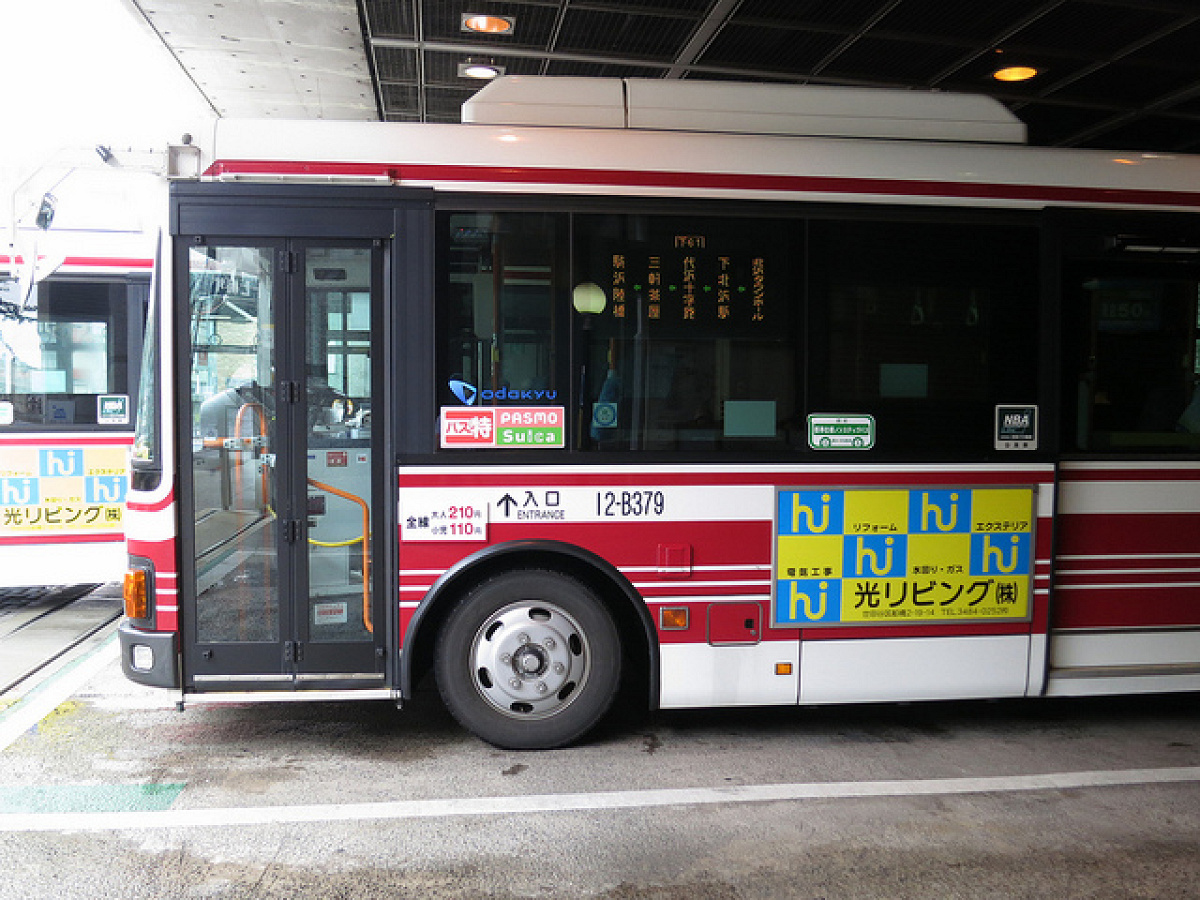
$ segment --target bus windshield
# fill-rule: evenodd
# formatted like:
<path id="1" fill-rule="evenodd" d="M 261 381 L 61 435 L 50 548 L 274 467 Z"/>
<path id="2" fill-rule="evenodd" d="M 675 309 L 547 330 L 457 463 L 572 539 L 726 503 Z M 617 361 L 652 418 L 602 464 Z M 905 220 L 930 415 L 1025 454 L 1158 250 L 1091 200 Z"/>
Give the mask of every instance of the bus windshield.
<path id="1" fill-rule="evenodd" d="M 131 420 L 129 401 L 131 384 L 129 350 L 131 329 L 141 324 L 131 322 L 126 284 L 117 282 L 72 280 L 48 280 L 31 288 L 21 303 L 4 302 L 0 307 L 0 426 L 23 428 L 98 426 L 110 425 L 128 428 Z"/>

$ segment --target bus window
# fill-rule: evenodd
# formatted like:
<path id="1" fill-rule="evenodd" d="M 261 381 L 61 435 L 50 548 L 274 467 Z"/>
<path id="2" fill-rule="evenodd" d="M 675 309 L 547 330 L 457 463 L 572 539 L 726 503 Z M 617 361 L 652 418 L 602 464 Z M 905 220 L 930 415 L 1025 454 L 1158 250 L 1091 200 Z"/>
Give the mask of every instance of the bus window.
<path id="1" fill-rule="evenodd" d="M 128 429 L 132 422 L 129 354 L 131 335 L 140 332 L 141 303 L 145 301 L 145 286 L 132 287 L 127 282 L 70 280 L 46 280 L 36 287 L 36 308 L 4 309 L 0 322 L 3 338 L 0 345 L 0 424 L 26 429 L 53 426 L 71 427 L 109 425 Z M 117 398 L 117 406 L 102 409 L 102 398 Z M 133 290 L 139 291 L 139 302 L 131 303 Z"/>
<path id="2" fill-rule="evenodd" d="M 654 216 L 577 216 L 573 229 L 576 291 L 591 291 L 597 301 L 592 308 L 581 298 L 576 301 L 585 362 L 583 418 L 591 421 L 579 436 L 580 446 L 603 450 L 739 451 L 781 445 L 795 430 L 797 400 L 794 322 L 800 299 L 790 264 L 797 244 L 795 224 L 787 220 Z"/>
<path id="3" fill-rule="evenodd" d="M 993 418 L 997 403 L 1036 403 L 1038 344 L 1037 238 L 1033 229 L 988 224 L 891 221 L 830 221 L 812 223 L 812 312 L 814 325 L 812 398 L 815 408 L 836 412 L 870 414 L 876 419 L 879 449 L 917 453 L 986 452 L 994 447 Z"/>
<path id="4" fill-rule="evenodd" d="M 536 213 L 484 213 L 449 213 L 440 220 L 444 244 L 438 308 L 442 312 L 439 369 L 440 406 L 475 405 L 566 406 L 566 392 L 558 371 L 561 324 L 555 301 L 565 293 L 560 283 L 559 240 L 565 233 L 562 216 Z"/>
<path id="5" fill-rule="evenodd" d="M 1080 274 L 1072 279 L 1073 304 L 1081 342 L 1071 363 L 1076 369 L 1075 449 L 1135 452 L 1140 449 L 1194 451 L 1200 447 L 1200 361 L 1197 357 L 1200 280 L 1172 271 L 1157 276 L 1145 270 L 1136 272 Z"/>

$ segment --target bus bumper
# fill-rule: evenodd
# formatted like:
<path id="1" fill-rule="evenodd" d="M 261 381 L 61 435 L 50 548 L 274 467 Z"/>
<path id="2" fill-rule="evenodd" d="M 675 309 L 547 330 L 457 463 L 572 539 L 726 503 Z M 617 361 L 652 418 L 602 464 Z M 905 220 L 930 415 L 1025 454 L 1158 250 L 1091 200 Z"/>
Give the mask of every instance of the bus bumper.
<path id="1" fill-rule="evenodd" d="M 126 677 L 137 683 L 149 686 L 173 689 L 179 689 L 177 635 L 173 633 L 152 632 L 139 630 L 124 620 L 118 626 L 122 670 Z"/>

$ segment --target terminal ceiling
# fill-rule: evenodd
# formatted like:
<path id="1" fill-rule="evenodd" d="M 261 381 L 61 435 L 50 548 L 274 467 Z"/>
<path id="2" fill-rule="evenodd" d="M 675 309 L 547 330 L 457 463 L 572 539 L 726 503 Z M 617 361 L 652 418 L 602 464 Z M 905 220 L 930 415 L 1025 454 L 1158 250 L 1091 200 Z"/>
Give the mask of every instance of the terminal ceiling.
<path id="1" fill-rule="evenodd" d="M 460 104 L 482 84 L 459 74 L 467 61 L 493 64 L 511 75 L 677 78 L 877 86 L 985 93 L 1000 99 L 1028 125 L 1031 144 L 1168 152 L 1200 152 L 1200 4 L 1191 0 L 759 0 L 128 0 L 172 53 L 219 115 L 458 122 Z M 477 34 L 462 28 L 466 13 L 501 15 L 514 20 L 509 34 Z M 1004 66 L 1028 66 L 1039 71 L 1030 81 L 1001 83 L 991 73 Z"/>

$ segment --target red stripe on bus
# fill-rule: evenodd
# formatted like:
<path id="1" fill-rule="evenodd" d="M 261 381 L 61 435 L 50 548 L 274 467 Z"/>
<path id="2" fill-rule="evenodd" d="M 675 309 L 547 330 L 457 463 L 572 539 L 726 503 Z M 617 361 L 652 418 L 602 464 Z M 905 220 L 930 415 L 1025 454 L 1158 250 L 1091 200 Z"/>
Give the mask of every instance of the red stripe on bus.
<path id="1" fill-rule="evenodd" d="M 1144 554 L 1152 557 L 1167 554 L 1194 554 L 1196 550 L 1196 535 L 1200 533 L 1200 512 L 1194 513 L 1148 513 L 1064 514 L 1057 518 L 1058 544 L 1056 550 L 1059 566 L 1083 565 L 1061 557 L 1098 557 L 1116 554 Z M 1095 567 L 1091 561 L 1085 567 Z"/>
<path id="2" fill-rule="evenodd" d="M 591 169 L 552 167 L 502 167 L 461 165 L 353 163 L 347 162 L 300 162 L 277 160 L 223 160 L 214 162 L 204 174 L 215 178 L 224 175 L 325 176 L 384 178 L 399 182 L 452 182 L 472 184 L 503 184 L 684 189 L 922 197 L 1124 205 L 1200 207 L 1199 192 L 1130 188 L 1099 188 L 1024 184 L 974 183 L 850 177 Z"/>
<path id="3" fill-rule="evenodd" d="M 62 265 L 96 268 L 132 269 L 153 269 L 154 260 L 150 258 L 130 257 L 69 256 L 64 258 Z M 22 265 L 26 262 L 22 256 L 13 257 L 8 255 L 0 255 L 0 264 L 15 264 Z M 47 259 L 43 255 L 38 259 Z"/>
<path id="4" fill-rule="evenodd" d="M 76 445 L 99 446 L 117 446 L 124 447 L 131 446 L 133 442 L 133 433 L 110 433 L 96 436 L 70 435 L 57 436 L 45 434 L 27 435 L 0 435 L 0 444 L 19 446 Z"/>
<path id="5" fill-rule="evenodd" d="M 120 532 L 108 532 L 97 534 L 79 534 L 23 536 L 0 536 L 0 546 L 13 545 L 63 544 L 85 543 L 120 542 L 124 540 L 124 534 Z"/>
<path id="6" fill-rule="evenodd" d="M 1200 481 L 1200 464 L 1193 468 L 1150 468 L 1062 470 L 1059 479 L 1064 483 L 1078 484 L 1095 483 L 1104 484 L 1116 482 L 1125 482 Z"/>
<path id="7" fill-rule="evenodd" d="M 141 513 L 144 512 L 158 512 L 164 510 L 170 506 L 175 502 L 174 493 L 172 489 L 165 497 L 160 500 L 152 502 L 143 502 L 128 498 L 126 504 L 128 510 Z"/>
<path id="8" fill-rule="evenodd" d="M 1077 591 L 1060 591 L 1056 595 L 1052 625 L 1052 629 L 1067 628 L 1166 627 L 1195 627 L 1200 624 L 1200 606 L 1196 604 L 1197 588 L 1193 586 L 1081 590 Z"/>
<path id="9" fill-rule="evenodd" d="M 129 257 L 119 258 L 97 257 L 75 257 L 69 256 L 64 259 L 63 265 L 100 268 L 143 269 L 149 270 L 154 268 L 154 259 Z"/>

